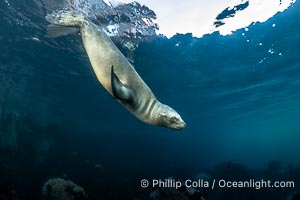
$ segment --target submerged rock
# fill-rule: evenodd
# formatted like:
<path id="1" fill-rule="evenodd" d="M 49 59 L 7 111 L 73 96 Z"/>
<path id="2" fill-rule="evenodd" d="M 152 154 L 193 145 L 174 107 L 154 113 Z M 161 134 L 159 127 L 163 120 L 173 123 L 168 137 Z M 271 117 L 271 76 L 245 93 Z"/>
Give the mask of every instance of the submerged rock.
<path id="1" fill-rule="evenodd" d="M 71 181 L 60 178 L 52 178 L 54 179 L 49 179 L 44 185 L 42 191 L 43 199 L 46 200 L 82 200 L 87 199 L 87 196 L 83 188 L 79 186 Z"/>
<path id="2" fill-rule="evenodd" d="M 148 199 L 151 200 L 205 200 L 206 198 L 204 194 L 193 188 L 183 186 L 177 189 L 175 188 L 160 188 L 156 190 L 151 193 L 150 194 Z"/>

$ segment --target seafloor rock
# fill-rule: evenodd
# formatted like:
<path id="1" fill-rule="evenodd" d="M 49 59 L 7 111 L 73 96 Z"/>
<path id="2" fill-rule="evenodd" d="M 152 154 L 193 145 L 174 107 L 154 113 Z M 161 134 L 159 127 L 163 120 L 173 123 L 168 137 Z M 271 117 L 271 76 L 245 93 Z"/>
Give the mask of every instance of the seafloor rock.
<path id="1" fill-rule="evenodd" d="M 197 190 L 192 188 L 188 188 L 184 186 L 178 189 L 172 188 L 160 188 L 156 190 L 151 193 L 150 194 L 148 199 L 151 200 L 204 200 L 206 199 L 204 194 L 201 193 Z"/>
<path id="2" fill-rule="evenodd" d="M 43 199 L 46 200 L 82 200 L 87 199 L 87 196 L 83 188 L 77 185 L 71 181 L 60 178 L 52 178 L 54 179 L 49 179 L 44 185 L 42 191 Z"/>

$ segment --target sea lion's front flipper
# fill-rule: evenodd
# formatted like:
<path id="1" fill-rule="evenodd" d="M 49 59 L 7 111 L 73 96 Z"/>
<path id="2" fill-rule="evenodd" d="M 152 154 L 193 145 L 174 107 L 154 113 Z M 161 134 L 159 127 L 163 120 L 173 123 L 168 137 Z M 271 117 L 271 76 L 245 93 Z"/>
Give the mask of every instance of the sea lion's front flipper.
<path id="1" fill-rule="evenodd" d="M 114 97 L 122 101 L 123 103 L 128 104 L 134 106 L 135 104 L 135 98 L 133 92 L 127 85 L 122 83 L 119 78 L 115 73 L 114 71 L 114 67 L 112 65 L 111 70 L 111 84 L 112 90 Z"/>

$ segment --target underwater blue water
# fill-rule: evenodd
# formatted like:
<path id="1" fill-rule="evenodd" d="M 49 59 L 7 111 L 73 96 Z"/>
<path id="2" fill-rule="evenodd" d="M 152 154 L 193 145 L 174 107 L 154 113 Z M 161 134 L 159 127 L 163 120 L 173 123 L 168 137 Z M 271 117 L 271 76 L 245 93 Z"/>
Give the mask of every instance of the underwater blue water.
<path id="1" fill-rule="evenodd" d="M 296 3 L 283 13 L 277 14 L 266 22 L 253 24 L 246 30 L 239 30 L 231 35 L 222 36 L 217 33 L 194 39 L 191 34 L 176 35 L 171 38 L 159 37 L 153 40 L 141 42 L 133 54 L 135 67 L 137 71 L 159 99 L 176 109 L 187 123 L 187 129 L 176 131 L 148 125 L 138 120 L 122 107 L 99 85 L 91 67 L 80 37 L 76 35 L 55 39 L 44 38 L 47 23 L 44 19 L 45 14 L 55 9 L 58 1 L 34 1 L 0 1 L 1 20 L 0 37 L 1 50 L 0 59 L 0 142 L 0 169 L 1 184 L 6 186 L 1 189 L 0 194 L 13 188 L 19 195 L 20 199 L 38 199 L 43 184 L 48 178 L 61 177 L 73 180 L 90 192 L 90 199 L 131 199 L 143 196 L 145 191 L 139 189 L 139 181 L 144 178 L 192 177 L 223 162 L 238 163 L 250 169 L 262 169 L 272 160 L 278 160 L 285 166 L 300 166 L 300 136 L 300 69 L 299 50 L 300 42 L 299 27 L 300 17 L 299 13 L 300 1 Z M 126 50 L 119 45 L 120 49 L 126 54 Z M 214 197 L 210 199 L 222 199 Z"/>

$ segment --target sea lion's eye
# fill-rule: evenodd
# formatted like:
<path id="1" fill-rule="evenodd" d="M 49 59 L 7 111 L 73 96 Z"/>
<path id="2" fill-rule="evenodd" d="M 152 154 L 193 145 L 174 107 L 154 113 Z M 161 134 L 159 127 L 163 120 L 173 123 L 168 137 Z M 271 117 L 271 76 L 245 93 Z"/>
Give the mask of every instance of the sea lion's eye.
<path id="1" fill-rule="evenodd" d="M 176 122 L 178 119 L 175 117 L 171 117 L 171 122 Z"/>

